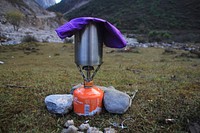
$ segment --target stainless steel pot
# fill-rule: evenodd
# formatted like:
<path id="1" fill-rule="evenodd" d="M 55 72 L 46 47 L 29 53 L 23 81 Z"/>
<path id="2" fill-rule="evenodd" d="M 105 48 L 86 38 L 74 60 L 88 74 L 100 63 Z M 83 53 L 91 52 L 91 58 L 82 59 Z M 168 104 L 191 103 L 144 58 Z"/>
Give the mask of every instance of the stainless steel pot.
<path id="1" fill-rule="evenodd" d="M 94 23 L 90 23 L 90 24 L 86 26 L 83 30 L 79 31 L 75 34 L 75 62 L 77 65 L 86 66 L 92 66 L 101 65 L 102 63 L 102 51 L 103 47 L 102 34 L 100 27 L 96 24 Z"/>

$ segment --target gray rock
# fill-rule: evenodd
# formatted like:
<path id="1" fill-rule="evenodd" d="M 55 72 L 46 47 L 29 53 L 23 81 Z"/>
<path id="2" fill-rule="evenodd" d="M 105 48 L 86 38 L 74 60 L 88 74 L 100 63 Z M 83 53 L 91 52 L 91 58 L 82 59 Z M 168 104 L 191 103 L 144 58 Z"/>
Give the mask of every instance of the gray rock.
<path id="1" fill-rule="evenodd" d="M 63 133 L 67 133 L 68 131 L 69 130 L 65 128 L 60 132 Z"/>
<path id="2" fill-rule="evenodd" d="M 65 124 L 64 126 L 67 128 L 72 125 L 74 125 L 74 121 L 72 120 L 68 120 Z"/>
<path id="3" fill-rule="evenodd" d="M 4 64 L 4 62 L 2 61 L 0 61 L 0 64 Z"/>
<path id="4" fill-rule="evenodd" d="M 117 132 L 114 128 L 108 127 L 110 128 L 104 128 L 104 133 L 117 133 Z"/>
<path id="5" fill-rule="evenodd" d="M 78 133 L 78 128 L 73 125 L 69 126 L 68 128 L 64 128 L 61 133 Z"/>
<path id="6" fill-rule="evenodd" d="M 89 130 L 88 128 L 87 133 L 104 133 L 98 129 L 99 128 L 93 127 L 89 127 Z"/>
<path id="7" fill-rule="evenodd" d="M 108 89 L 105 89 L 104 94 L 104 98 L 103 100 L 105 109 L 110 113 L 122 114 L 126 112 L 130 106 L 132 104 L 130 104 L 132 100 L 131 101 L 131 97 L 127 94 L 122 92 L 115 89 L 113 88 L 115 87 L 108 87 Z M 109 89 L 110 88 L 112 89 Z"/>
<path id="8" fill-rule="evenodd" d="M 87 130 L 91 127 L 90 126 L 89 124 L 81 124 L 79 127 L 79 129 L 82 131 Z"/>
<path id="9" fill-rule="evenodd" d="M 72 110 L 73 95 L 69 94 L 57 94 L 55 95 L 50 95 L 45 98 L 45 103 L 47 108 L 49 112 L 57 114 L 65 114 L 69 112 L 71 110 Z"/>

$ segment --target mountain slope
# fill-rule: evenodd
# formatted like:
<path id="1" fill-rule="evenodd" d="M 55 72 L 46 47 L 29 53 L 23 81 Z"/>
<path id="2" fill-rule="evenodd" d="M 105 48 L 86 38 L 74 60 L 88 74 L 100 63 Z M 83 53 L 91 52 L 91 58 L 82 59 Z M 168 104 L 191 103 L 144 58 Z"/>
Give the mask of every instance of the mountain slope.
<path id="1" fill-rule="evenodd" d="M 35 0 L 38 4 L 44 8 L 47 8 L 57 3 L 56 2 L 55 0 Z"/>
<path id="2" fill-rule="evenodd" d="M 83 6 L 68 13 L 64 15 L 67 19 L 71 19 L 77 17 L 84 16 L 88 16 L 99 17 L 107 20 L 111 22 L 121 29 L 127 30 L 131 30 L 160 29 L 200 29 L 200 4 L 199 0 L 142 0 L 100 0 L 102 1 L 97 0 L 93 0 Z"/>
<path id="3" fill-rule="evenodd" d="M 64 13 L 69 12 L 78 8 L 86 4 L 92 0 L 62 0 L 61 2 L 55 5 L 48 8 L 49 11 L 60 12 L 64 14 Z"/>
<path id="4" fill-rule="evenodd" d="M 0 13 L 1 15 L 5 14 L 10 11 L 19 11 L 25 15 L 30 15 L 32 16 L 37 15 L 41 15 L 48 14 L 46 10 L 39 6 L 35 1 L 29 0 L 1 0 L 0 3 L 0 10 L 1 8 Z"/>
<path id="5" fill-rule="evenodd" d="M 26 37 L 27 36 L 31 36 L 35 37 L 38 41 L 53 42 L 59 42 L 60 40 L 56 34 L 54 29 L 58 27 L 63 23 L 63 19 L 52 12 L 49 12 L 44 9 L 35 2 L 36 1 L 30 0 L 0 0 L 0 38 L 6 38 L 2 41 L 6 43 L 3 44 L 16 44 L 21 43 L 22 39 Z M 20 13 L 22 17 L 21 18 L 17 24 L 13 23 L 13 21 L 15 21 L 16 16 L 10 16 L 11 19 L 8 18 L 8 14 L 11 14 L 16 13 Z"/>

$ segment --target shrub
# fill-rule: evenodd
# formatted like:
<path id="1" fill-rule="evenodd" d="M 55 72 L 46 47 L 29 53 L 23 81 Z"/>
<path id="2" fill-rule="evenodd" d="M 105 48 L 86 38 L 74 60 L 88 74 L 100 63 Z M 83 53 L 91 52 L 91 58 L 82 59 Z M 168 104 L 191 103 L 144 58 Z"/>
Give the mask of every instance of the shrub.
<path id="1" fill-rule="evenodd" d="M 7 12 L 6 15 L 6 19 L 7 19 L 9 23 L 13 25 L 15 31 L 16 29 L 16 32 L 19 28 L 20 23 L 23 18 L 23 14 L 19 11 L 9 11 L 11 12 Z"/>
<path id="2" fill-rule="evenodd" d="M 171 38 L 171 34 L 167 32 L 166 32 L 162 34 L 162 37 L 165 39 L 170 39 Z"/>
<path id="3" fill-rule="evenodd" d="M 150 31 L 148 34 L 148 38 L 150 42 L 157 42 L 166 41 L 170 39 L 171 37 L 171 33 L 170 33 L 166 31 Z"/>
<path id="4" fill-rule="evenodd" d="M 25 42 L 38 42 L 38 41 L 35 37 L 30 35 L 25 35 L 27 36 L 23 36 L 25 37 L 20 41 Z"/>
<path id="5" fill-rule="evenodd" d="M 60 56 L 60 54 L 58 53 L 54 53 L 54 56 Z"/>
<path id="6" fill-rule="evenodd" d="M 137 36 L 136 38 L 139 43 L 146 43 L 148 40 L 149 39 L 145 36 Z"/>
<path id="7" fill-rule="evenodd" d="M 175 35 L 173 38 L 174 41 L 177 42 L 183 43 L 188 42 L 199 43 L 200 41 L 200 34 L 199 33 L 195 34 L 197 33 L 189 33 L 185 34 Z"/>

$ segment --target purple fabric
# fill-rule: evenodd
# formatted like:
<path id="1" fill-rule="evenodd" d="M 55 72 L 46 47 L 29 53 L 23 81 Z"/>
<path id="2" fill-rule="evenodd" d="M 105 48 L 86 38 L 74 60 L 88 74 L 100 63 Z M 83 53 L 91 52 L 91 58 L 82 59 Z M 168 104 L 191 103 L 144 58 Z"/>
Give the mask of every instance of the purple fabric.
<path id="1" fill-rule="evenodd" d="M 120 31 L 114 26 L 108 22 L 102 19 L 90 17 L 81 17 L 79 18 L 75 18 L 56 29 L 56 31 L 58 35 L 61 39 L 63 39 L 67 37 L 70 37 L 76 33 L 76 31 L 78 31 L 82 29 L 88 24 L 91 22 L 95 22 L 95 23 L 100 25 L 103 31 L 104 36 L 103 39 L 104 44 L 108 47 L 115 48 L 122 48 L 126 46 L 126 41 L 123 37 Z"/>

